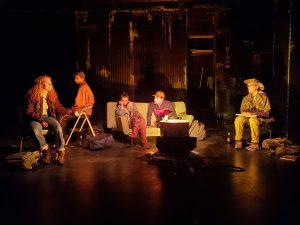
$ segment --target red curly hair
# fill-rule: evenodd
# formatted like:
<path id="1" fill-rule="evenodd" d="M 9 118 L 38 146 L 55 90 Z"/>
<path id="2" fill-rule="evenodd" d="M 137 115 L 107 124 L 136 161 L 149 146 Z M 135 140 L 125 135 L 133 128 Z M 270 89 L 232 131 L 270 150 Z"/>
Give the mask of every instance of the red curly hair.
<path id="1" fill-rule="evenodd" d="M 52 83 L 52 78 L 48 75 L 41 75 L 35 79 L 35 84 L 28 92 L 32 93 L 36 98 L 39 103 L 42 92 L 44 88 L 43 83 L 46 79 L 49 79 Z M 54 87 L 52 87 L 51 91 L 48 92 L 48 97 L 51 102 L 56 102 L 58 98 L 57 92 L 55 91 Z"/>

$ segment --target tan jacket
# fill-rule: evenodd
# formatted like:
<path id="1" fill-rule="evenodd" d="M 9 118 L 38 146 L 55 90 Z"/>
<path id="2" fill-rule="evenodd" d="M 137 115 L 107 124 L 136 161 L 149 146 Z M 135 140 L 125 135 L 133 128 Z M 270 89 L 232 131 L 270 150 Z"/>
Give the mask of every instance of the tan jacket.
<path id="1" fill-rule="evenodd" d="M 244 112 L 250 112 L 254 113 L 259 117 L 269 117 L 269 115 L 271 108 L 270 102 L 268 97 L 266 94 L 266 93 L 260 91 L 260 92 L 255 95 L 254 97 L 249 94 L 243 98 L 240 109 L 241 113 Z"/>

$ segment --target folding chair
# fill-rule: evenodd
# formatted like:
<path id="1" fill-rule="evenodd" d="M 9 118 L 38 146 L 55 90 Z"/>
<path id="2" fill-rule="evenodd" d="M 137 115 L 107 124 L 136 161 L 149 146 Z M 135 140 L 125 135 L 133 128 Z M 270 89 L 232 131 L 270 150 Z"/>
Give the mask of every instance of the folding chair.
<path id="1" fill-rule="evenodd" d="M 79 114 L 77 119 L 75 123 L 67 140 L 65 145 L 68 145 L 69 142 L 73 133 L 75 130 L 80 119 L 84 118 L 84 119 L 80 127 L 79 131 L 80 133 L 86 121 L 88 123 L 90 130 L 91 128 L 92 135 L 95 137 L 96 136 L 90 121 L 89 118 L 90 117 L 86 114 L 86 110 L 91 108 L 94 106 L 90 106 L 88 107 L 83 109 Z"/>

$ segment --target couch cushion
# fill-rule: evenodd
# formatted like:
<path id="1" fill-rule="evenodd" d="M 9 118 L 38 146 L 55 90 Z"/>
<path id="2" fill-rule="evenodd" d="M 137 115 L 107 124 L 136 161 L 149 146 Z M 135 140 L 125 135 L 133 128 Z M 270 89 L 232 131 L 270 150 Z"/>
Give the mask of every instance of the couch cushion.
<path id="1" fill-rule="evenodd" d="M 136 104 L 138 110 L 142 115 L 145 119 L 147 123 L 147 114 L 149 103 L 136 102 L 135 104 Z M 151 119 L 151 126 L 156 126 L 156 119 L 154 114 L 152 114 Z"/>
<path id="2" fill-rule="evenodd" d="M 117 103 L 118 102 L 107 102 L 107 128 L 117 128 L 116 122 L 115 111 Z"/>
<path id="3" fill-rule="evenodd" d="M 161 135 L 160 128 L 155 127 L 151 126 L 147 126 L 146 131 L 146 136 L 148 137 L 159 136 Z"/>

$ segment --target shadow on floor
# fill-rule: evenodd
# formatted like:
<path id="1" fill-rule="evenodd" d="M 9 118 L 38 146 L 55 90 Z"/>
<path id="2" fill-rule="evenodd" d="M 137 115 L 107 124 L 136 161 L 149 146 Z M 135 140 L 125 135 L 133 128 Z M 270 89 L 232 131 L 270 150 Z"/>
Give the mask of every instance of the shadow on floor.
<path id="1" fill-rule="evenodd" d="M 300 200 L 299 189 L 300 191 L 299 175 L 300 171 L 299 162 L 282 161 L 277 157 L 258 152 L 237 151 L 233 149 L 233 145 L 226 143 L 226 130 L 211 130 L 203 141 L 198 142 L 189 161 L 181 158 L 167 157 L 168 163 L 154 163 L 146 159 L 147 155 L 154 152 L 155 142 L 151 142 L 151 149 L 145 150 L 138 146 L 130 146 L 116 141 L 111 148 L 100 151 L 91 151 L 86 148 L 81 148 L 74 143 L 73 147 L 67 147 L 66 164 L 62 166 L 53 165 L 33 171 L 7 170 L 3 165 L 3 160 L 5 156 L 18 150 L 4 144 L 11 144 L 9 140 L 0 141 L 2 143 L 0 151 L 1 160 L 0 175 L 0 217 L 1 225 L 15 224 L 72 225 L 82 224 L 99 225 L 125 224 L 136 225 L 147 224 L 152 225 L 232 224 L 230 225 L 251 224 L 298 224 L 298 212 Z"/>

